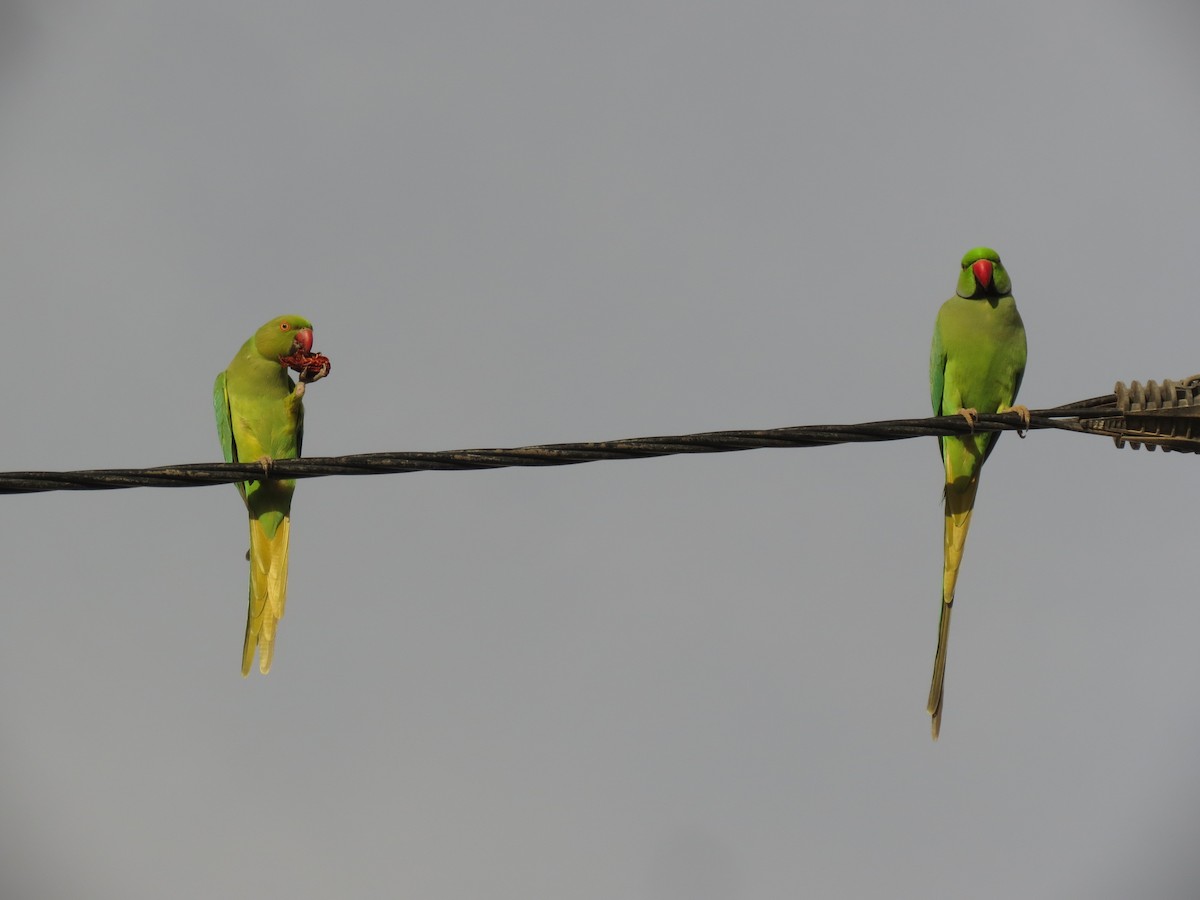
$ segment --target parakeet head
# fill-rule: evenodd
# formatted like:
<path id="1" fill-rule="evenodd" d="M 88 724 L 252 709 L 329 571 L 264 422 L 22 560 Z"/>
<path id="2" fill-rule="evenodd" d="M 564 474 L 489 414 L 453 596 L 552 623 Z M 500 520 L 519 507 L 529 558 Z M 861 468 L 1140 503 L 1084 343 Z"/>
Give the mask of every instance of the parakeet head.
<path id="1" fill-rule="evenodd" d="M 294 315 L 284 315 L 271 320 L 258 329 L 254 338 L 254 343 L 258 352 L 269 359 L 276 360 L 300 352 L 307 353 L 311 351 L 313 344 L 313 327 L 307 319 Z"/>
<path id="2" fill-rule="evenodd" d="M 958 281 L 957 292 L 958 296 L 968 299 L 1008 295 L 1011 291 L 1011 282 L 998 254 L 988 247 L 977 247 L 968 251 L 962 258 L 962 269 Z"/>

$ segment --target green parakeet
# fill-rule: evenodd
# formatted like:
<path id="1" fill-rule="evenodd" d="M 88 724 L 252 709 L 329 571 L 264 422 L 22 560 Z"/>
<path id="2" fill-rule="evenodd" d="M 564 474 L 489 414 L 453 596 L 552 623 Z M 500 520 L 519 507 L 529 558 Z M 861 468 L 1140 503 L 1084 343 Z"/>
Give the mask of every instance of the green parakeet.
<path id="1" fill-rule="evenodd" d="M 267 479 L 271 460 L 299 458 L 302 446 L 304 418 L 302 398 L 306 383 L 328 374 L 328 360 L 312 353 L 313 333 L 311 322 L 301 317 L 287 314 L 265 323 L 239 350 L 225 371 L 215 378 L 213 401 L 220 440 L 226 462 L 260 462 L 264 468 L 264 479 L 236 484 L 249 512 L 250 548 L 249 602 L 241 671 L 248 676 L 257 646 L 261 674 L 270 670 L 277 624 L 285 612 L 291 503 L 295 480 Z M 298 386 L 288 374 L 289 364 L 301 372 Z M 312 363 L 323 360 L 323 367 Z"/>
<path id="2" fill-rule="evenodd" d="M 932 343 L 930 366 L 931 399 L 934 415 L 963 415 L 972 426 L 980 415 L 1017 411 L 1028 425 L 1028 410 L 1022 406 L 1013 406 L 1026 366 L 1027 347 L 1024 327 L 1011 293 L 1011 281 L 997 253 L 988 247 L 977 247 L 967 252 L 962 259 L 956 295 L 945 302 L 938 313 Z M 939 735 L 949 628 L 957 578 L 983 464 L 994 448 L 999 432 L 940 437 L 940 449 L 945 469 L 944 508 L 944 563 L 939 633 L 928 710 L 932 718 L 932 736 L 936 740 Z"/>

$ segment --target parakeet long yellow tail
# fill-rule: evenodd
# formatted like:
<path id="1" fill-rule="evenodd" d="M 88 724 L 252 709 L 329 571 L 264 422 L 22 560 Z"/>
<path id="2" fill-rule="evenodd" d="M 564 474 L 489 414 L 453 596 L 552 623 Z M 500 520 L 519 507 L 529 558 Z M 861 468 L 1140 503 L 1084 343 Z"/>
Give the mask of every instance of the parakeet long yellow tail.
<path id="1" fill-rule="evenodd" d="M 284 515 L 272 537 L 268 537 L 265 529 L 257 518 L 250 518 L 250 577 L 248 615 L 243 653 L 242 674 L 247 677 L 252 665 L 256 647 L 259 647 L 259 669 L 262 674 L 268 674 L 271 665 L 276 628 L 284 613 L 286 597 L 290 519 Z"/>
<path id="2" fill-rule="evenodd" d="M 932 736 L 935 741 L 939 737 L 943 698 L 944 682 L 949 630 L 956 583 L 972 513 L 978 486 L 978 476 L 960 488 L 947 484 L 945 494 L 943 587 L 937 649 L 927 710 L 932 717 Z"/>

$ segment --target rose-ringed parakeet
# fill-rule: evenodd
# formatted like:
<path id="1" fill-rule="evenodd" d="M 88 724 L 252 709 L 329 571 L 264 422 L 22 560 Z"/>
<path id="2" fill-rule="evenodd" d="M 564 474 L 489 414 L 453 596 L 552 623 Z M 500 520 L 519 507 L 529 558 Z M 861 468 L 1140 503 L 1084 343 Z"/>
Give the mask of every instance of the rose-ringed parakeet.
<path id="1" fill-rule="evenodd" d="M 963 415 L 973 426 L 979 415 L 1017 411 L 1028 425 L 1028 409 L 1013 405 L 1027 364 L 1026 332 L 1011 293 L 1011 281 L 996 252 L 988 247 L 977 247 L 967 252 L 962 259 L 956 295 L 945 302 L 938 313 L 932 344 L 930 367 L 931 396 L 934 415 Z M 932 736 L 936 741 L 940 728 L 948 635 L 957 577 L 977 491 L 980 471 L 1000 435 L 996 432 L 940 437 L 940 448 L 945 470 L 944 507 L 944 556 L 942 598 L 938 640 L 928 710 L 932 718 Z"/>
<path id="2" fill-rule="evenodd" d="M 267 321 L 238 351 L 226 370 L 215 378 L 213 401 L 220 440 L 226 462 L 259 462 L 264 468 L 264 479 L 236 484 L 249 512 L 250 548 L 247 557 L 250 563 L 249 602 L 242 665 L 242 675 L 249 675 L 256 647 L 260 648 L 259 669 L 265 675 L 270 669 L 277 623 L 285 611 L 291 502 L 295 481 L 268 478 L 271 460 L 299 458 L 302 445 L 304 417 L 302 398 L 306 384 L 329 373 L 328 359 L 312 353 L 313 331 L 309 320 L 289 314 Z M 287 372 L 290 365 L 300 371 L 300 384 L 295 384 Z"/>

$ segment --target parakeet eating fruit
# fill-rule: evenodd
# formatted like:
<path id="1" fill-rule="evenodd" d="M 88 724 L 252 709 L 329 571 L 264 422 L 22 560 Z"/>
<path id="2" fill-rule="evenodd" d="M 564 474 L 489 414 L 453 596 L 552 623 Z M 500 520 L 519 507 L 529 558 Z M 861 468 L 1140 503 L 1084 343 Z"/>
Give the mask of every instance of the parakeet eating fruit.
<path id="1" fill-rule="evenodd" d="M 295 480 L 268 478 L 272 460 L 297 458 L 301 455 L 304 415 L 302 399 L 306 384 L 328 375 L 329 359 L 312 352 L 313 330 L 310 321 L 291 314 L 268 321 L 242 346 L 227 368 L 215 378 L 213 401 L 219 437 L 226 462 L 259 462 L 264 468 L 264 479 L 236 484 L 249 512 L 250 551 L 249 603 L 241 672 L 248 676 L 257 646 L 260 672 L 266 674 L 270 669 L 277 625 L 285 610 L 291 502 Z M 297 385 L 288 374 L 289 365 L 301 374 Z"/>
<path id="2" fill-rule="evenodd" d="M 930 383 L 934 415 L 963 415 L 973 426 L 979 415 L 1016 411 L 1028 425 L 1029 413 L 1024 406 L 1013 406 L 1024 373 L 1027 353 L 1025 329 L 1011 293 L 1011 281 L 997 253 L 988 247 L 977 247 L 967 252 L 962 259 L 956 295 L 945 302 L 938 313 L 931 350 Z M 932 736 L 936 741 L 940 730 L 949 627 L 957 577 L 977 491 L 980 471 L 1000 435 L 996 432 L 940 437 L 940 448 L 945 470 L 944 507 L 944 562 L 939 634 L 927 711 L 932 717 Z"/>

